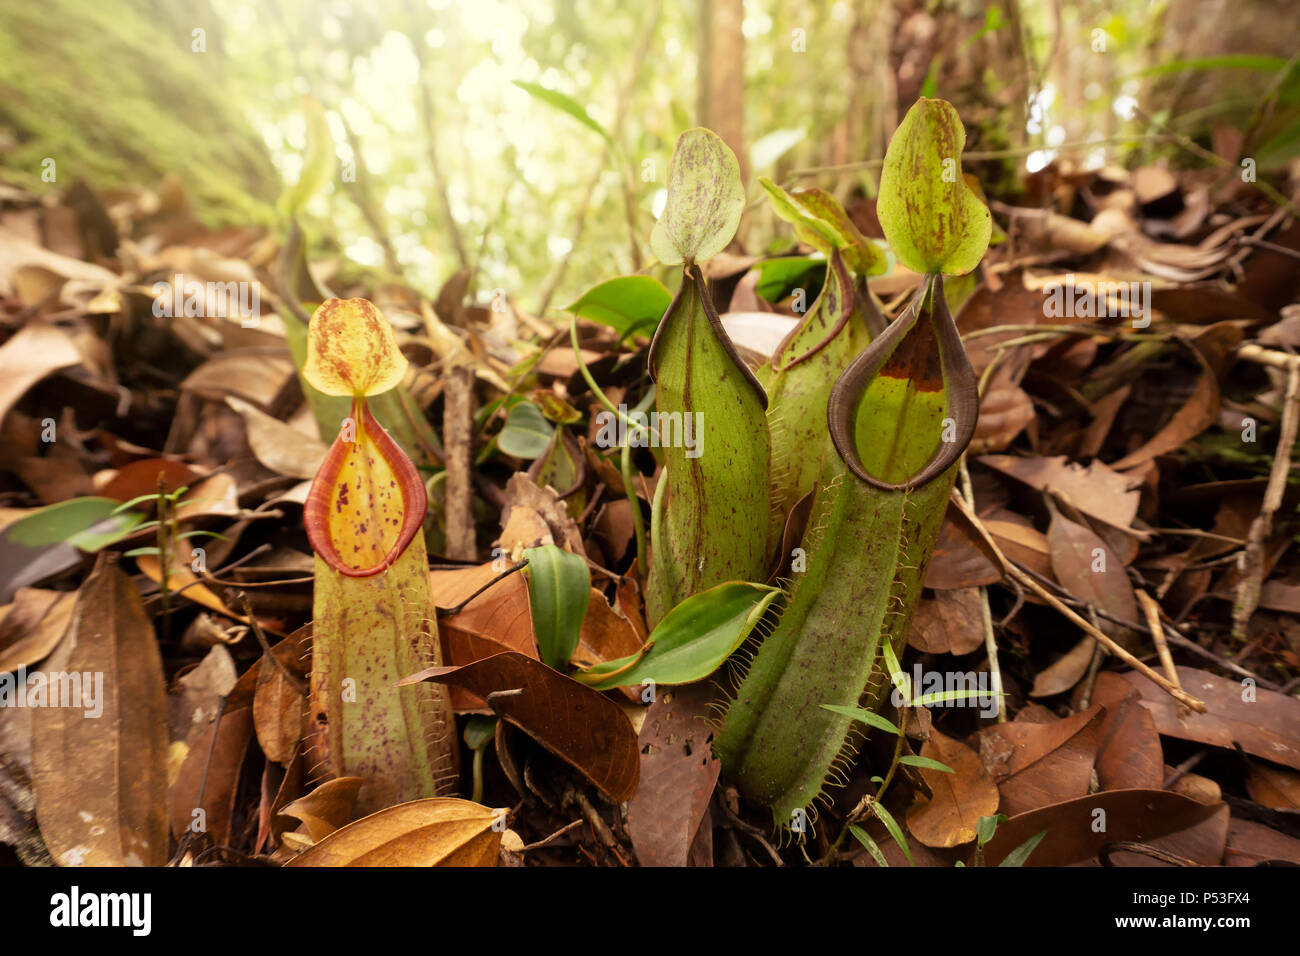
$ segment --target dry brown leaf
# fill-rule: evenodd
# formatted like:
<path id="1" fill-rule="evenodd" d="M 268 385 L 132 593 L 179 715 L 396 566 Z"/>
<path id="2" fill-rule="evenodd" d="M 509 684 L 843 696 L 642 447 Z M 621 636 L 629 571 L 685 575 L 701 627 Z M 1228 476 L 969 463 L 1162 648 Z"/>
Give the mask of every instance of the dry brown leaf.
<path id="1" fill-rule="evenodd" d="M 166 797 L 166 708 L 162 664 L 155 636 L 138 594 L 126 575 L 103 555 L 79 592 L 70 629 L 46 664 L 46 673 L 96 675 L 93 708 L 75 706 L 41 707 L 32 710 L 33 780 L 40 831 L 55 860 L 64 865 L 161 865 L 168 856 Z M 81 703 L 90 703 L 83 684 Z"/>
<path id="2" fill-rule="evenodd" d="M 432 667 L 397 682 L 402 685 L 427 680 L 465 688 L 484 699 L 492 693 L 522 688 L 523 693 L 496 698 L 496 709 L 504 720 L 511 722 L 583 774 L 614 802 L 623 802 L 634 794 L 640 769 L 636 734 L 627 716 L 612 700 L 530 657 L 507 651 L 466 665 Z"/>
<path id="3" fill-rule="evenodd" d="M 986 865 L 998 865 L 1011 851 L 1041 832 L 1047 833 L 1028 859 L 1026 866 L 1062 866 L 1089 862 L 1107 844 L 1123 841 L 1157 844 L 1204 865 L 1217 865 L 1221 860 L 1226 840 L 1229 815 L 1226 805 L 1208 806 L 1169 791 L 1129 789 L 1090 794 L 1020 814 L 1000 824 L 984 852 Z M 1175 850 L 1166 838 L 1186 834 Z M 1150 865 L 1150 858 L 1142 858 L 1134 865 Z"/>
<path id="4" fill-rule="evenodd" d="M 1142 705 L 1150 711 L 1160 734 L 1231 749 L 1238 742 L 1247 753 L 1300 770 L 1300 700 L 1253 685 L 1253 681 L 1225 679 L 1198 669 L 1180 666 L 1176 668 L 1183 689 L 1206 703 L 1207 713 L 1179 714 L 1176 701 L 1140 674 L 1130 673 L 1122 675 L 1142 696 Z"/>
<path id="5" fill-rule="evenodd" d="M 1088 710 L 1062 719 L 1041 723 L 1017 721 L 983 728 L 980 732 L 980 754 L 985 767 L 997 780 L 1001 796 L 999 811 L 1010 816 L 1086 794 L 1089 789 L 1103 715 L 1099 705 Z"/>
<path id="6" fill-rule="evenodd" d="M 1075 686 L 1082 678 L 1087 671 L 1094 653 L 1095 641 L 1090 637 L 1083 637 L 1068 652 L 1037 673 L 1029 695 L 1034 698 L 1047 697 L 1066 692 Z"/>
<path id="7" fill-rule="evenodd" d="M 39 322 L 31 322 L 11 337 L 0 349 L 0 419 L 4 418 L 16 402 L 37 382 L 59 369 L 78 364 L 81 360 L 81 354 L 67 335 L 57 327 Z"/>
<path id="8" fill-rule="evenodd" d="M 979 462 L 1020 481 L 1040 491 L 1051 492 L 1062 497 L 1079 510 L 1112 526 L 1132 532 L 1130 527 L 1137 514 L 1141 498 L 1137 482 L 1100 462 L 1094 462 L 1085 468 L 1061 456 L 1046 458 L 1017 457 L 1008 455 L 987 455 L 978 457 Z"/>
<path id="9" fill-rule="evenodd" d="M 12 603 L 3 607 L 4 616 L 0 620 L 0 673 L 34 665 L 52 652 L 64 635 L 72 619 L 77 596 L 75 592 L 61 592 L 25 587 L 16 592 Z"/>
<path id="10" fill-rule="evenodd" d="M 628 828 L 639 863 L 644 866 L 688 866 L 692 845 L 701 828 L 722 765 L 711 752 L 714 689 L 709 682 L 663 690 L 647 712 L 637 741 L 641 751 L 640 783 L 628 804 Z"/>
<path id="11" fill-rule="evenodd" d="M 279 474 L 304 479 L 314 478 L 328 451 L 327 447 L 319 440 L 267 414 L 253 405 L 235 396 L 227 396 L 226 404 L 241 416 L 246 426 L 249 446 L 257 460 L 269 469 Z"/>
<path id="12" fill-rule="evenodd" d="M 496 866 L 503 831 L 492 827 L 499 814 L 488 808 L 459 798 L 435 797 L 410 802 L 387 808 L 341 828 L 289 862 L 287 866 L 404 866 L 417 867 L 440 866 Z"/>
<path id="13" fill-rule="evenodd" d="M 922 597 L 915 609 L 908 633 L 908 641 L 911 646 L 925 653 L 949 653 L 957 655 L 969 654 L 984 646 L 985 640 L 982 623 L 982 610 L 979 590 L 974 588 L 937 591 L 933 597 Z"/>
<path id="14" fill-rule="evenodd" d="M 353 820 L 359 791 L 364 781 L 362 777 L 339 777 L 324 782 L 310 793 L 283 807 L 278 813 L 296 818 L 302 823 L 302 828 L 314 843 L 318 843 Z"/>
<path id="15" fill-rule="evenodd" d="M 1058 583 L 1076 598 L 1123 621 L 1138 622 L 1139 616 L 1135 592 L 1122 563 L 1090 528 L 1072 521 L 1053 508 L 1047 537 L 1054 576 Z M 1134 651 L 1138 643 L 1134 630 L 1103 618 L 1100 622 L 1100 629 L 1126 649 Z"/>
<path id="16" fill-rule="evenodd" d="M 1012 370 L 1008 367 L 1002 367 L 996 372 L 980 401 L 979 412 L 976 429 L 968 450 L 970 454 L 982 454 L 988 452 L 999 452 L 1007 448 L 1023 429 L 1036 420 L 1036 410 L 1027 393 L 1012 380 Z"/>
<path id="17" fill-rule="evenodd" d="M 1100 731 L 1100 741 L 1096 761 L 1098 779 L 1102 790 L 1131 789 L 1160 789 L 1164 778 L 1162 750 L 1157 730 L 1150 714 L 1141 706 L 1139 694 L 1119 675 L 1108 672 L 1098 673 L 1093 689 L 1092 700 L 1106 708 L 1106 715 Z"/>
<path id="18" fill-rule="evenodd" d="M 931 736 L 922 747 L 921 755 L 938 761 L 953 769 L 952 773 L 920 768 L 920 773 L 933 792 L 933 798 L 919 797 L 906 814 L 908 831 L 918 840 L 929 847 L 952 847 L 972 841 L 977 836 L 976 826 L 980 817 L 995 814 L 999 803 L 999 792 L 993 778 L 985 769 L 978 754 L 963 744 L 936 731 L 932 731 Z"/>

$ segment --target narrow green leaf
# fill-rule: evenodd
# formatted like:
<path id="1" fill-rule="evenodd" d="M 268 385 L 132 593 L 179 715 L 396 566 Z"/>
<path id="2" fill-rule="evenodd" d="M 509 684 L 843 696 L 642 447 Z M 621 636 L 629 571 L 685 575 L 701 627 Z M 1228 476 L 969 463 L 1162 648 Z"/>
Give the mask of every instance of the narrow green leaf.
<path id="1" fill-rule="evenodd" d="M 546 420 L 538 406 L 523 400 L 510 409 L 506 422 L 498 438 L 498 448 L 507 454 L 524 459 L 534 459 L 545 453 L 553 437 L 554 429 Z"/>
<path id="2" fill-rule="evenodd" d="M 989 210 L 965 182 L 960 168 L 966 133 L 954 108 L 944 100 L 922 98 L 911 108 L 891 140 L 882 170 L 877 211 L 884 234 L 903 265 L 919 273 L 965 274 L 976 267 L 987 250 L 993 224 Z"/>
<path id="3" fill-rule="evenodd" d="M 986 845 L 993 837 L 999 824 L 1009 818 L 1005 815 L 1000 813 L 980 817 L 977 822 L 977 840 L 980 847 Z"/>
<path id="4" fill-rule="evenodd" d="M 713 132 L 703 127 L 685 131 L 678 139 L 669 168 L 666 206 L 651 235 L 651 247 L 656 256 L 666 265 L 703 261 L 723 251 L 734 235 L 745 207 L 745 196 L 737 160 L 730 148 Z"/>
<path id="5" fill-rule="evenodd" d="M 567 670 L 568 663 L 578 644 L 580 629 L 590 598 L 590 572 L 584 559 L 552 544 L 524 551 L 528 563 L 527 574 L 532 620 L 542 661 L 554 669 L 563 672 Z"/>
<path id="6" fill-rule="evenodd" d="M 772 602 L 782 593 L 777 588 L 742 582 L 728 582 L 687 598 L 666 615 L 648 636 L 646 653 L 604 663 L 574 676 L 598 690 L 606 690 L 621 686 L 636 686 L 648 679 L 659 685 L 675 685 L 695 682 L 712 674 L 747 638 Z M 601 674 L 615 675 L 601 680 Z"/>
<path id="7" fill-rule="evenodd" d="M 858 826 L 850 824 L 850 831 L 855 838 L 864 846 L 880 867 L 888 867 L 889 865 L 883 853 L 877 844 L 865 830 Z"/>
<path id="8" fill-rule="evenodd" d="M 648 276 L 633 275 L 612 279 L 596 285 L 564 309 L 584 318 L 610 326 L 624 336 L 635 327 L 651 326 L 657 323 L 671 304 L 672 296 L 668 289 L 656 279 Z"/>
<path id="9" fill-rule="evenodd" d="M 908 755 L 900 758 L 899 763 L 905 765 L 919 767 L 949 773 L 955 772 L 953 769 L 942 763 L 927 757 Z"/>
<path id="10" fill-rule="evenodd" d="M 535 98 L 569 115 L 607 141 L 612 142 L 610 135 L 600 124 L 593 119 L 585 108 L 570 96 L 557 90 L 546 88 L 537 83 L 515 80 L 514 85 L 527 92 Z"/>
<path id="11" fill-rule="evenodd" d="M 879 803 L 873 800 L 869 805 L 872 811 L 883 823 L 907 858 L 910 865 L 916 866 L 905 836 L 901 828 L 889 812 Z"/>
<path id="12" fill-rule="evenodd" d="M 862 708 L 839 705 L 821 704 L 822 708 L 866 724 L 870 726 L 897 735 L 901 732 L 893 722 L 880 715 Z"/>
<path id="13" fill-rule="evenodd" d="M 120 512 L 118 501 L 100 497 L 79 497 L 42 508 L 16 521 L 5 530 L 4 537 L 15 544 L 30 548 L 38 548 L 59 543 L 67 543 L 89 553 L 94 553 L 130 534 L 145 518 L 140 512 Z"/>
<path id="14" fill-rule="evenodd" d="M 1013 850 L 999 863 L 999 867 L 1020 867 L 1024 865 L 1028 858 L 1046 835 L 1047 831 L 1045 830 L 1030 838 Z"/>

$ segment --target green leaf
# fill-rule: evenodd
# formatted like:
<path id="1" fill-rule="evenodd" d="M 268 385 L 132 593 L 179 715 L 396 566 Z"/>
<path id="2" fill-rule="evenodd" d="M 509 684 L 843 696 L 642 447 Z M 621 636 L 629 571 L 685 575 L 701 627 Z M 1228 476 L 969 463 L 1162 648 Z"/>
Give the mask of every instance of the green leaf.
<path id="1" fill-rule="evenodd" d="M 919 273 L 965 274 L 977 267 L 988 246 L 992 225 L 990 211 L 962 178 L 961 159 L 966 133 L 954 108 L 944 100 L 920 98 L 910 110 L 890 141 L 881 175 L 877 211 L 883 231 L 901 264 Z"/>
<path id="2" fill-rule="evenodd" d="M 817 296 L 824 284 L 828 262 L 822 257 L 793 256 L 772 258 L 759 263 L 754 268 L 760 273 L 755 292 L 769 302 L 779 302 L 797 288 L 804 288 L 809 296 Z"/>
<path id="3" fill-rule="evenodd" d="M 608 142 L 612 142 L 610 135 L 602 126 L 593 119 L 585 108 L 571 97 L 557 90 L 546 88 L 537 83 L 515 80 L 514 84 L 535 98 L 569 115 L 585 126 L 599 135 Z"/>
<path id="4" fill-rule="evenodd" d="M 777 588 L 742 582 L 728 582 L 687 598 L 665 615 L 648 638 L 645 652 L 602 664 L 574 676 L 598 690 L 608 690 L 620 686 L 636 686 L 648 679 L 659 685 L 675 685 L 695 682 L 712 674 L 748 637 L 769 606 L 782 593 Z"/>
<path id="5" fill-rule="evenodd" d="M 991 692 L 979 690 L 954 690 L 924 694 L 910 702 L 910 706 L 929 706 L 964 699 L 981 699 L 993 696 L 1005 696 L 1005 694 L 999 694 L 995 695 Z"/>
<path id="6" fill-rule="evenodd" d="M 664 285 L 653 277 L 634 275 L 608 280 L 592 288 L 565 309 L 580 317 L 610 326 L 624 336 L 635 327 L 654 326 L 667 311 L 673 297 Z"/>
<path id="7" fill-rule="evenodd" d="M 494 739 L 497 720 L 494 716 L 474 715 L 467 720 L 463 733 L 463 738 L 466 744 L 471 750 L 476 751 L 484 748 Z"/>
<path id="8" fill-rule="evenodd" d="M 521 401 L 509 411 L 505 425 L 498 437 L 498 448 L 507 454 L 521 459 L 534 459 L 545 453 L 552 439 L 555 430 L 546 420 L 539 408 L 530 402 Z"/>
<path id="9" fill-rule="evenodd" d="M 113 499 L 98 497 L 79 497 L 42 508 L 16 521 L 7 528 L 3 537 L 16 544 L 30 548 L 38 548 L 59 543 L 69 544 L 92 554 L 129 535 L 145 517 L 139 512 L 119 512 L 119 503 Z"/>
<path id="10" fill-rule="evenodd" d="M 919 767 L 949 773 L 955 772 L 953 769 L 942 763 L 927 757 L 908 755 L 900 758 L 899 763 L 905 765 Z"/>
<path id="11" fill-rule="evenodd" d="M 823 709 L 845 716 L 873 727 L 896 735 L 900 733 L 899 728 L 885 717 L 859 707 L 853 707 L 840 705 L 822 704 Z"/>
<path id="12" fill-rule="evenodd" d="M 879 866 L 888 867 L 889 865 L 883 853 L 875 842 L 865 830 L 856 825 L 850 824 L 850 831 L 855 838 L 864 846 Z"/>
<path id="13" fill-rule="evenodd" d="M 916 866 L 905 836 L 901 828 L 889 812 L 879 803 L 873 800 L 869 805 L 870 809 L 882 822 L 908 859 L 910 865 Z"/>
<path id="14" fill-rule="evenodd" d="M 162 552 L 160 548 L 154 546 L 132 549 L 122 553 L 124 557 L 134 557 L 146 555 L 160 556 Z"/>
<path id="15" fill-rule="evenodd" d="M 1010 818 L 1001 813 L 980 817 L 977 823 L 977 835 L 978 845 L 983 848 L 993 837 L 999 824 Z"/>
<path id="16" fill-rule="evenodd" d="M 999 867 L 1020 867 L 1024 865 L 1028 858 L 1046 835 L 1046 829 L 1030 838 L 1013 850 L 999 863 Z"/>
<path id="17" fill-rule="evenodd" d="M 832 228 L 818 217 L 810 213 L 793 197 L 781 187 L 765 177 L 759 177 L 759 184 L 766 192 L 774 210 L 780 218 L 793 225 L 796 237 L 826 255 L 834 248 L 840 247 L 840 238 Z"/>
<path id="18" fill-rule="evenodd" d="M 297 183 L 285 191 L 281 200 L 282 211 L 289 215 L 294 215 L 321 190 L 333 175 L 337 160 L 334 143 L 324 108 L 319 101 L 311 97 L 303 97 L 304 116 L 307 127 L 306 146 L 301 170 Z"/>
<path id="19" fill-rule="evenodd" d="M 532 620 L 542 661 L 555 670 L 564 671 L 578 644 L 580 630 L 590 598 L 590 572 L 584 559 L 553 545 L 524 550 L 524 555 L 528 562 L 527 574 Z"/>
<path id="20" fill-rule="evenodd" d="M 651 235 L 651 247 L 656 256 L 666 265 L 703 261 L 723 251 L 734 235 L 745 207 L 745 194 L 736 157 L 729 147 L 713 132 L 703 127 L 685 131 L 678 140 L 669 169 L 666 206 Z"/>

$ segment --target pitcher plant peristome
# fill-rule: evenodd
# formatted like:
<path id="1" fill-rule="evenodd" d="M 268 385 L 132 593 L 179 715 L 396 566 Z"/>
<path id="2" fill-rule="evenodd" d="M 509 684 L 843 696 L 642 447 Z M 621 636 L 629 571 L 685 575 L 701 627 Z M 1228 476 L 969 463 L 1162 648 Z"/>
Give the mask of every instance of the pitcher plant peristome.
<path id="1" fill-rule="evenodd" d="M 363 777 L 358 809 L 368 813 L 392 804 L 449 792 L 457 778 L 454 720 L 445 688 L 429 682 L 399 687 L 394 683 L 403 676 L 441 663 L 436 623 L 431 604 L 426 549 L 421 531 L 428 500 L 418 469 L 372 416 L 366 400 L 399 384 L 407 366 L 388 323 L 374 305 L 364 299 L 331 299 L 322 304 L 310 320 L 304 377 L 324 394 L 352 397 L 352 407 L 315 478 L 304 505 L 304 523 L 315 554 L 315 573 L 310 735 L 313 755 L 330 775 Z"/>

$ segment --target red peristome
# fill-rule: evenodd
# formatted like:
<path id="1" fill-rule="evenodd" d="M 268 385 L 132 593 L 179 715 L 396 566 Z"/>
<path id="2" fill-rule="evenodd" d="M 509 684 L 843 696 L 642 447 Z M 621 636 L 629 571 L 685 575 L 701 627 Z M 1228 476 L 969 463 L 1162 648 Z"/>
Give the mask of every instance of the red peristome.
<path id="1" fill-rule="evenodd" d="M 415 465 L 372 415 L 364 398 L 354 398 L 351 414 L 357 428 L 356 440 L 364 433 L 373 442 L 377 450 L 392 470 L 399 488 L 403 505 L 402 523 L 396 540 L 382 560 L 373 566 L 358 568 L 348 564 L 338 552 L 330 532 L 329 508 L 333 489 L 352 442 L 346 442 L 341 434 L 335 439 L 313 482 L 305 501 L 303 519 L 309 541 L 314 550 L 334 570 L 348 577 L 370 577 L 385 571 L 394 564 L 421 529 L 427 508 L 427 495 L 424 483 Z"/>

